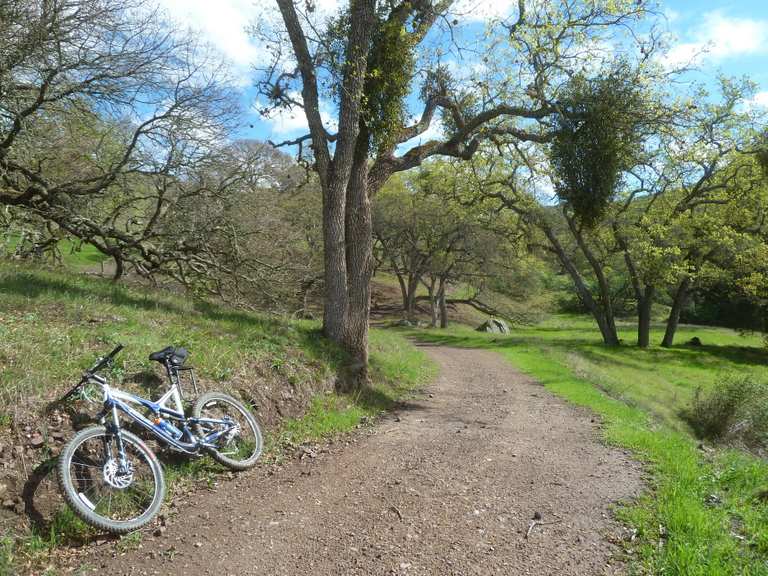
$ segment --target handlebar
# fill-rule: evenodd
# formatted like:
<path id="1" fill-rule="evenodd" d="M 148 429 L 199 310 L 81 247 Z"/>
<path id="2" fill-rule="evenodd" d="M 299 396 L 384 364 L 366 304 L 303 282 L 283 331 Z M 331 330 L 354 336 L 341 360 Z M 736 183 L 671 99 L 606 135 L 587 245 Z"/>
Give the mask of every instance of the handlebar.
<path id="1" fill-rule="evenodd" d="M 121 344 L 119 344 L 106 356 L 98 359 L 96 363 L 88 370 L 86 374 L 92 374 L 102 369 L 112 362 L 113 358 L 125 347 Z"/>
<path id="2" fill-rule="evenodd" d="M 96 363 L 84 373 L 79 382 L 64 395 L 58 402 L 63 402 L 67 400 L 77 392 L 83 384 L 87 382 L 91 376 L 111 363 L 114 358 L 124 347 L 122 344 L 118 344 L 109 354 L 98 359 Z"/>

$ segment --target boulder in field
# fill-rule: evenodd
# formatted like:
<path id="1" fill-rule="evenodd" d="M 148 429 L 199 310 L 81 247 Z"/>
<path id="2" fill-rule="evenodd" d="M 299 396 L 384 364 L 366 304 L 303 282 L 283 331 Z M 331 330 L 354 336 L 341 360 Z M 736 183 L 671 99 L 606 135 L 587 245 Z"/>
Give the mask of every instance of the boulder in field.
<path id="1" fill-rule="evenodd" d="M 476 329 L 477 331 L 490 333 L 505 334 L 509 334 L 510 332 L 509 327 L 505 321 L 500 318 L 490 318 Z"/>

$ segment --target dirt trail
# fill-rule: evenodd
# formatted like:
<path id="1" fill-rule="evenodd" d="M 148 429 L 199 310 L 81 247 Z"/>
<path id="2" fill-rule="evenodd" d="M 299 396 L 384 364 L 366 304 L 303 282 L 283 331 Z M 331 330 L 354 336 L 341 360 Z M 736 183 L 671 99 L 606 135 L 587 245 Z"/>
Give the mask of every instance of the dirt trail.
<path id="1" fill-rule="evenodd" d="M 612 556 L 617 550 L 610 542 L 622 529 L 610 518 L 610 504 L 639 492 L 641 471 L 624 452 L 600 444 L 596 424 L 588 412 L 568 406 L 531 379 L 514 371 L 502 358 L 492 352 L 434 347 L 426 350 L 441 365 L 441 375 L 422 396 L 347 446 L 337 445 L 328 452 L 287 465 L 271 477 L 258 472 L 221 485 L 216 492 L 204 492 L 170 520 L 163 536 L 144 535 L 140 549 L 119 553 L 112 544 L 97 547 L 81 560 L 95 572 L 117 575 L 325 575 L 348 574 L 459 575 L 593 575 L 622 573 L 622 565 Z M 547 524 L 536 526 L 526 538 L 534 514 Z"/>

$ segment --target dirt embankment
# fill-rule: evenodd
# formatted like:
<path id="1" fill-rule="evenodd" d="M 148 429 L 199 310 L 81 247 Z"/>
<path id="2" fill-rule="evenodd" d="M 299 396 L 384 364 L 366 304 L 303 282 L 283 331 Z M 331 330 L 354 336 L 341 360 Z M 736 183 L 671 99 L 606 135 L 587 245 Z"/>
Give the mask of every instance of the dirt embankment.
<path id="1" fill-rule="evenodd" d="M 117 575 L 310 575 L 339 574 L 468 575 L 593 575 L 623 573 L 615 542 L 623 529 L 611 518 L 611 504 L 635 496 L 641 487 L 641 469 L 626 453 L 600 443 L 598 425 L 587 411 L 577 409 L 552 396 L 541 385 L 518 373 L 492 352 L 436 347 L 428 351 L 442 367 L 441 375 L 422 398 L 412 401 L 366 435 L 296 461 L 271 474 L 259 469 L 198 495 L 155 536 L 149 531 L 134 550 L 117 549 L 112 543 L 89 549 L 71 567 Z"/>
<path id="2" fill-rule="evenodd" d="M 47 409 L 47 404 L 63 394 L 65 387 L 17 409 L 13 424 L 0 430 L 0 533 L 22 533 L 31 527 L 39 534 L 49 535 L 55 512 L 64 505 L 53 473 L 58 454 L 77 429 L 95 423 L 92 416 L 100 410 L 100 404 L 76 401 L 54 409 Z M 233 374 L 230 382 L 226 384 L 203 379 L 198 382 L 200 392 L 211 390 L 222 390 L 239 397 L 257 413 L 262 423 L 269 429 L 275 429 L 283 418 L 298 417 L 305 412 L 313 396 L 334 389 L 333 377 L 325 376 L 321 367 L 306 361 L 297 352 L 295 358 L 276 369 L 266 362 L 246 364 Z M 146 397 L 157 398 L 167 389 L 168 383 L 162 375 L 159 365 L 155 371 L 128 374 L 124 388 Z M 189 396 L 193 395 L 192 386 L 187 376 L 183 386 Z M 79 374 L 72 374 L 72 379 L 75 383 Z"/>

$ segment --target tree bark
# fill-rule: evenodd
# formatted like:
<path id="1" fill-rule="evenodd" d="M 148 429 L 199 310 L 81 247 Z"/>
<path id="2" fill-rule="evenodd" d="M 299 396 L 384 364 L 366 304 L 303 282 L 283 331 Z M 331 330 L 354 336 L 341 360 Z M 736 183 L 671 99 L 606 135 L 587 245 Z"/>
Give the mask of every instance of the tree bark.
<path id="1" fill-rule="evenodd" d="M 409 277 L 407 286 L 408 290 L 408 294 L 406 306 L 406 315 L 409 320 L 413 320 L 416 315 L 416 305 L 418 286 L 420 281 L 420 277 L 414 274 Z"/>
<path id="2" fill-rule="evenodd" d="M 572 260 L 568 255 L 551 227 L 544 222 L 539 220 L 535 223 L 542 231 L 549 241 L 553 251 L 571 278 L 580 300 L 591 313 L 597 324 L 605 344 L 611 346 L 617 346 L 619 341 L 615 323 L 609 320 L 600 305 L 596 302 Z"/>
<path id="3" fill-rule="evenodd" d="M 344 70 L 340 93 L 338 130 L 335 139 L 335 150 L 331 161 L 328 144 L 329 139 L 321 118 L 318 82 L 315 67 L 293 0 L 276 0 L 293 48 L 302 80 L 302 98 L 311 136 L 316 168 L 323 193 L 323 227 L 325 296 L 323 324 L 325 336 L 342 345 L 352 358 L 352 381 L 367 380 L 367 313 L 370 307 L 369 281 L 372 270 L 372 231 L 366 184 L 368 138 L 360 136 L 360 122 L 363 106 L 362 98 L 366 75 L 367 61 L 376 20 L 376 0 L 359 0 L 350 4 L 349 34 L 346 45 Z"/>
<path id="4" fill-rule="evenodd" d="M 437 325 L 439 320 L 438 313 L 438 308 L 436 286 L 436 279 L 432 276 L 427 284 L 425 281 L 428 292 L 428 299 L 430 306 L 430 327 L 435 328 Z"/>
<path id="5" fill-rule="evenodd" d="M 691 281 L 690 277 L 686 276 L 678 286 L 674 296 L 672 305 L 669 316 L 667 321 L 665 333 L 661 345 L 663 347 L 672 347 L 674 339 L 679 323 L 681 312 L 687 300 L 689 293 Z"/>
<path id="6" fill-rule="evenodd" d="M 408 288 L 406 282 L 405 276 L 398 268 L 394 259 L 391 259 L 390 262 L 397 279 L 401 293 L 401 298 L 403 311 L 407 314 L 409 299 L 409 295 Z"/>
<path id="7" fill-rule="evenodd" d="M 122 256 L 119 252 L 114 252 L 113 257 L 115 264 L 115 270 L 112 279 L 112 283 L 117 283 L 122 277 L 124 273 L 124 264 Z"/>
<path id="8" fill-rule="evenodd" d="M 349 387 L 356 388 L 368 383 L 368 337 L 370 305 L 370 284 L 374 268 L 372 221 L 371 205 L 369 196 L 372 191 L 368 181 L 368 141 L 367 134 L 361 134 L 355 152 L 354 164 L 346 191 L 346 238 L 345 255 L 348 280 L 346 299 L 348 303 L 344 336 L 344 346 L 351 358 Z"/>
<path id="9" fill-rule="evenodd" d="M 439 310 L 440 320 L 440 328 L 445 329 L 448 325 L 448 314 L 446 298 L 446 284 L 444 279 L 441 279 L 440 281 L 438 293 Z"/>
<path id="10" fill-rule="evenodd" d="M 655 291 L 654 286 L 646 285 L 641 297 L 639 297 L 637 302 L 638 316 L 638 336 L 637 345 L 641 348 L 648 348 L 650 341 L 650 335 L 651 317 L 653 298 Z"/>
<path id="11" fill-rule="evenodd" d="M 342 339 L 347 311 L 347 277 L 345 223 L 346 191 L 335 185 L 325 190 L 323 194 L 323 229 L 324 251 L 324 272 L 325 292 L 323 322 L 323 330 L 326 337 L 339 343 Z"/>
<path id="12" fill-rule="evenodd" d="M 564 209 L 563 213 L 570 229 L 581 251 L 584 255 L 591 267 L 596 278 L 600 299 L 600 309 L 603 323 L 605 324 L 605 331 L 603 334 L 605 344 L 612 346 L 618 345 L 619 343 L 609 286 L 601 264 L 595 256 L 573 218 L 566 214 Z"/>
<path id="13" fill-rule="evenodd" d="M 650 328 L 653 299 L 655 292 L 655 287 L 647 283 L 643 286 L 641 282 L 641 278 L 632 256 L 628 243 L 625 238 L 620 232 L 617 224 L 614 221 L 613 228 L 615 237 L 619 246 L 622 250 L 629 277 L 634 291 L 637 304 L 638 326 L 637 346 L 641 348 L 647 348 L 650 343 Z"/>

